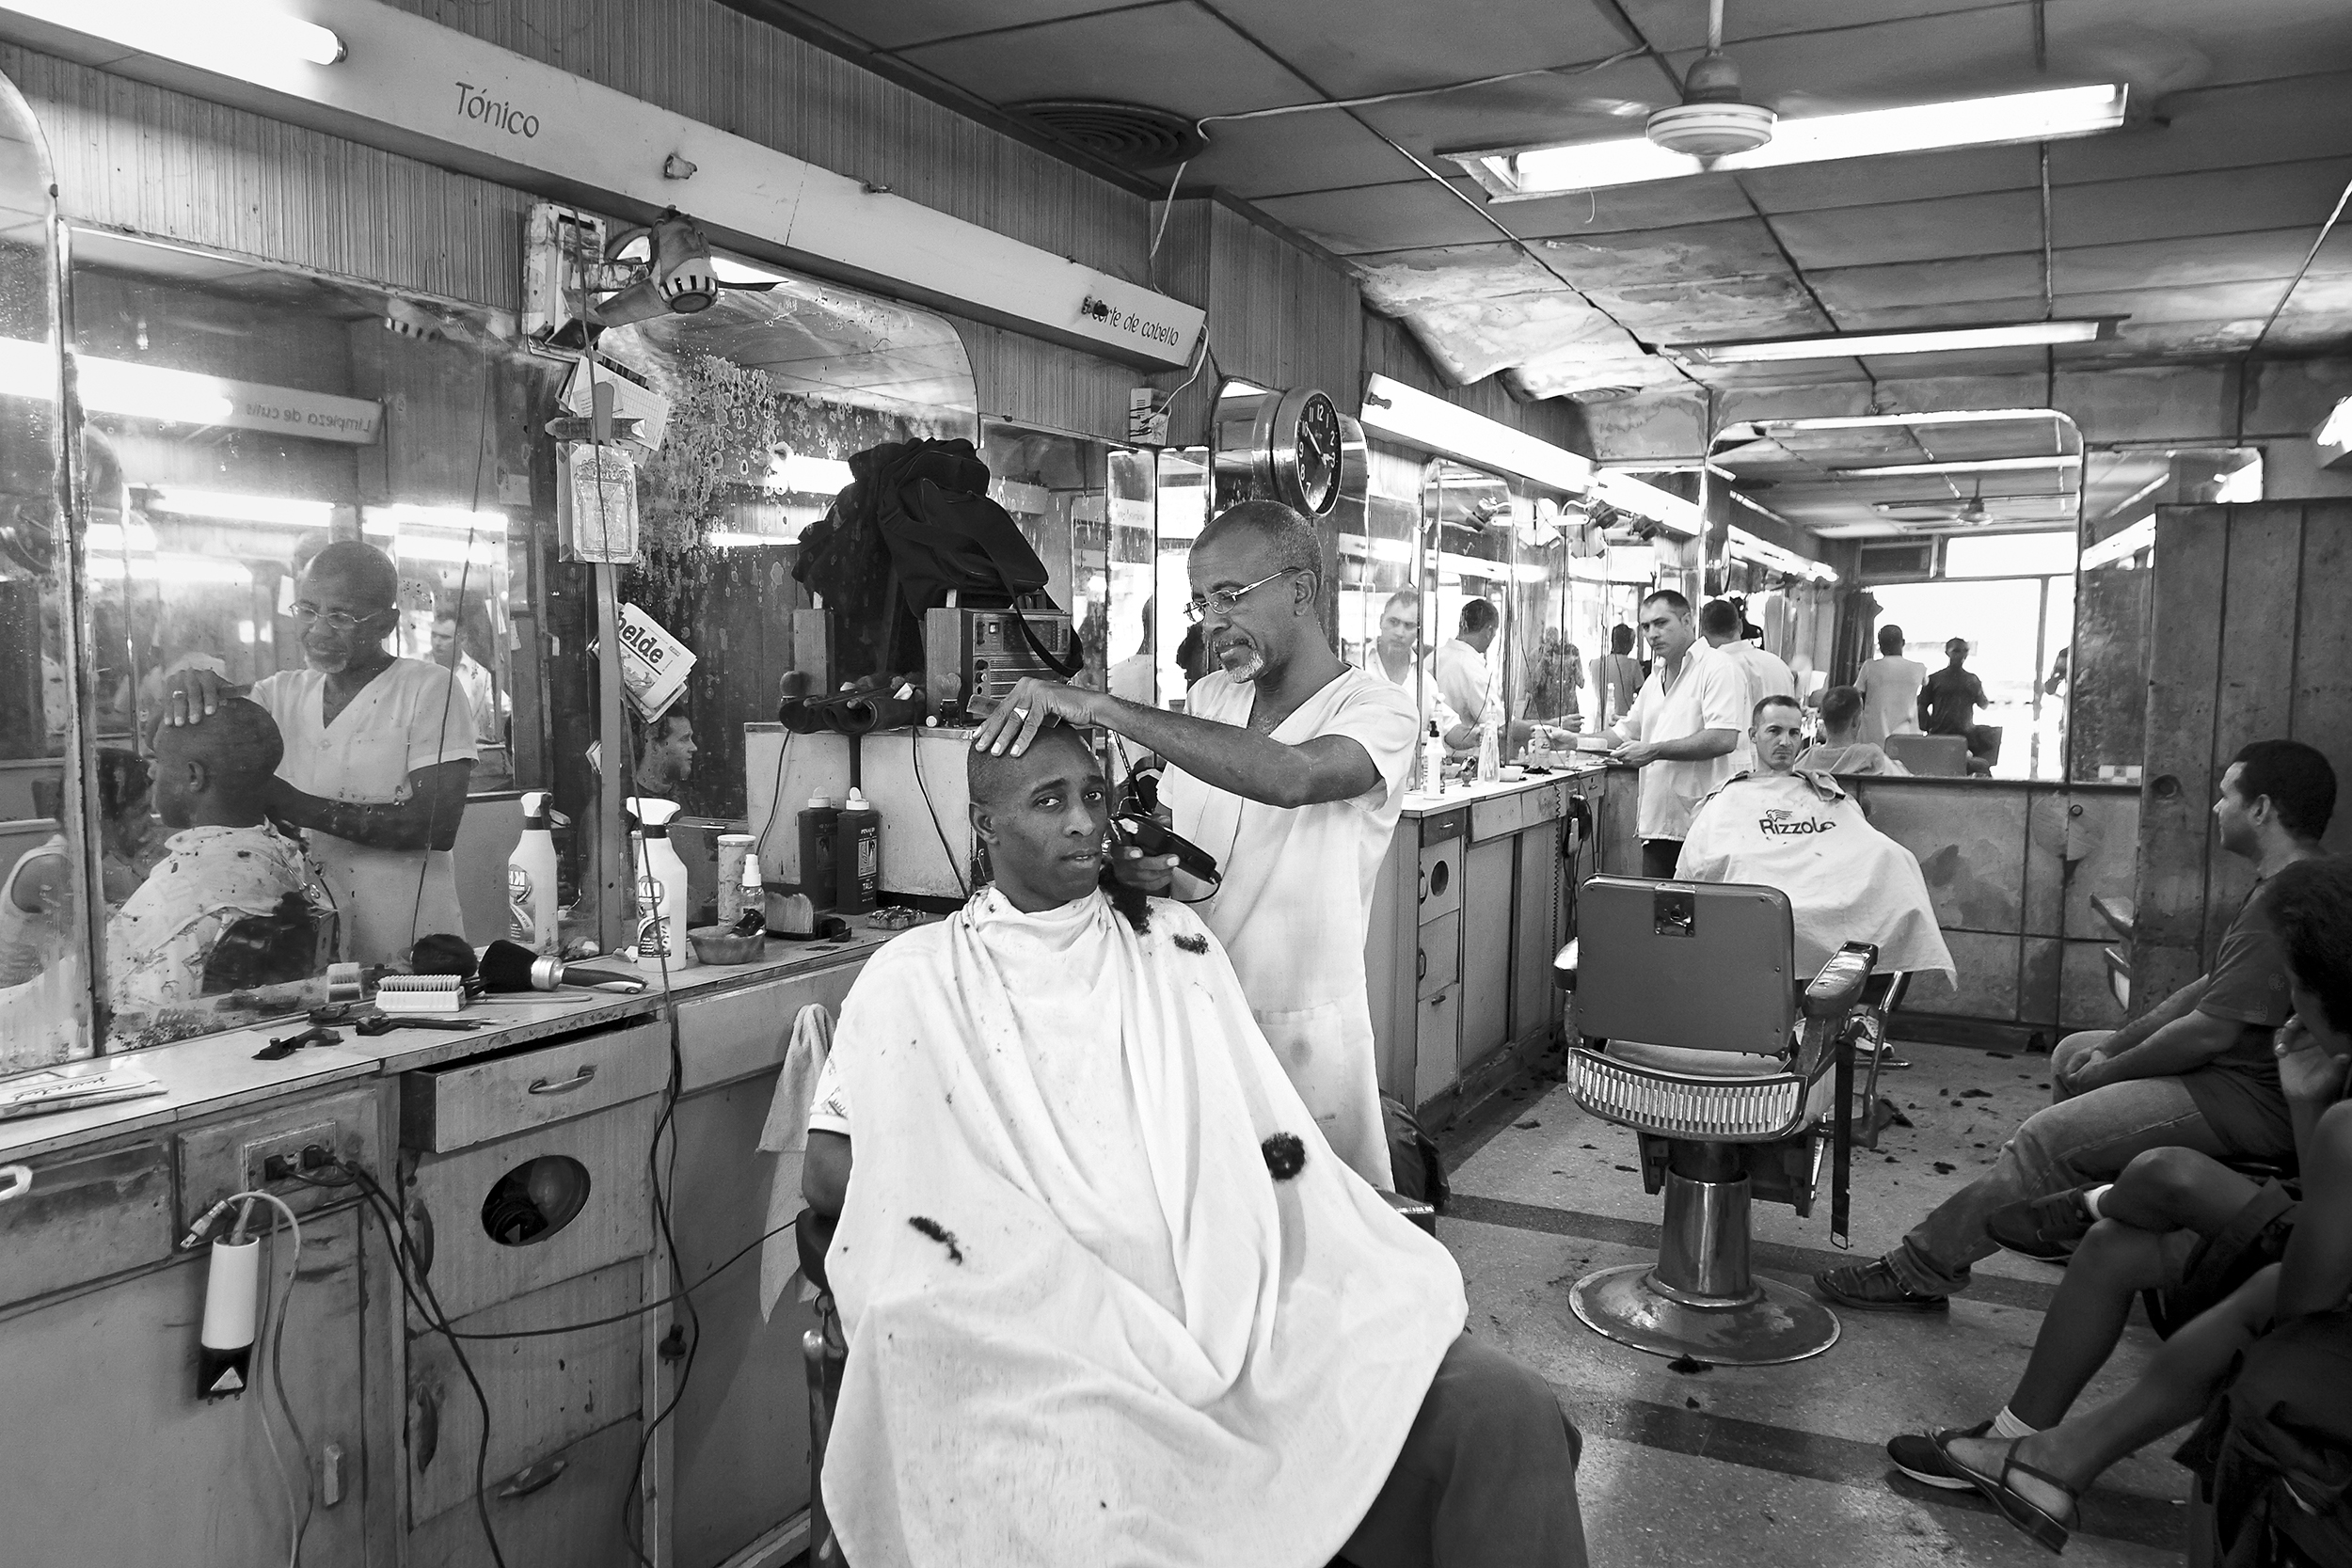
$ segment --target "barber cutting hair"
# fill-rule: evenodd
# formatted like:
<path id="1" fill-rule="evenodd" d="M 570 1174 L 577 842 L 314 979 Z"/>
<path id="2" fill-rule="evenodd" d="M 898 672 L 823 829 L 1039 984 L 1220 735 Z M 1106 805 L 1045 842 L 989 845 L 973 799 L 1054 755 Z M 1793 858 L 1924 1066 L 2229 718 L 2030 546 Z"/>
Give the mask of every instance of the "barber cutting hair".
<path id="1" fill-rule="evenodd" d="M 1653 668 L 1628 715 L 1607 733 L 1622 743 L 1607 758 L 1611 765 L 1640 768 L 1636 828 L 1643 846 L 1643 876 L 1671 878 L 1696 808 L 1738 770 L 1732 757 L 1749 722 L 1745 674 L 1728 657 L 1701 641 L 1690 601 L 1677 592 L 1660 589 L 1642 601 L 1640 626 L 1654 657 Z"/>
<path id="2" fill-rule="evenodd" d="M 1217 860 L 1224 879 L 1199 911 L 1229 953 L 1254 1017 L 1337 1154 L 1375 1187 L 1392 1186 L 1380 1109 L 1363 953 L 1375 879 L 1400 814 L 1417 729 L 1413 700 L 1392 684 L 1342 662 L 1324 633 L 1320 611 L 1325 580 L 1320 540 L 1309 520 L 1277 502 L 1252 499 L 1220 513 L 1194 542 L 1188 566 L 1193 596 L 1185 611 L 1200 626 L 1216 667 L 1188 695 L 1189 715 L 1176 715 L 1093 691 L 1039 680 L 1022 681 L 975 735 L 976 748 L 1020 756 L 1050 721 L 1109 728 L 1168 760 L 1161 793 L 1176 832 Z M 1130 855 L 1118 863 L 1120 879 L 1154 894 L 1170 887 L 1173 857 Z"/>
<path id="3" fill-rule="evenodd" d="M 389 556 L 361 541 L 338 541 L 319 551 L 301 573 L 294 610 L 309 669 L 278 673 L 256 682 L 248 694 L 276 722 L 285 744 L 267 803 L 273 819 L 309 830 L 310 853 L 342 912 L 347 958 L 368 964 L 400 960 L 421 934 L 464 931 L 452 855 L 477 752 L 472 711 L 452 671 L 420 660 L 395 657 L 385 644 L 397 626 L 398 573 Z M 165 697 L 165 724 L 199 724 L 238 690 L 211 672 L 193 668 L 174 675 Z"/>

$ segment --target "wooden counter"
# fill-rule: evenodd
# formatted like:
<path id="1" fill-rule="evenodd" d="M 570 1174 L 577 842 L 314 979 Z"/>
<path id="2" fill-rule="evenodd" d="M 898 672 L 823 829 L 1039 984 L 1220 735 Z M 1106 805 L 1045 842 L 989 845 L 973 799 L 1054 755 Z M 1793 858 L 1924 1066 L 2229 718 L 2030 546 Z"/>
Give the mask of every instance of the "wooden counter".
<path id="1" fill-rule="evenodd" d="M 795 1015 L 812 1001 L 836 1009 L 866 957 L 892 935 L 860 922 L 843 943 L 771 944 L 759 964 L 680 971 L 667 995 L 577 991 L 477 1004 L 466 1015 L 493 1022 L 478 1034 L 403 1031 L 258 1062 L 252 1053 L 301 1021 L 159 1047 L 133 1056 L 168 1087 L 165 1096 L 0 1125 L 0 1163 L 29 1169 L 30 1187 L 0 1204 L 0 1398 L 11 1411 L 47 1413 L 0 1496 L 0 1534 L 13 1561 L 248 1564 L 285 1557 L 286 1510 L 261 1431 L 262 1399 L 200 1400 L 193 1384 L 207 1256 L 174 1244 L 218 1196 L 255 1182 L 266 1153 L 317 1142 L 363 1165 L 396 1197 L 425 1255 L 424 1277 L 463 1333 L 492 1333 L 641 1315 L 560 1336 L 468 1342 L 492 1410 L 485 1497 L 508 1568 L 621 1568 L 630 1560 L 615 1525 L 647 1419 L 675 1397 L 687 1313 L 661 1301 L 762 1235 L 772 1180 L 797 1184 L 797 1164 L 755 1150 Z M 315 1568 L 488 1563 L 472 1499 L 480 1412 L 447 1343 L 405 1305 L 380 1227 L 345 1191 L 278 1184 L 303 1220 L 303 1259 L 285 1343 L 286 1390 L 308 1438 L 316 1504 L 302 1555 Z M 805 1400 L 799 1340 L 807 1314 L 789 1299 L 760 1320 L 756 1251 L 695 1292 L 700 1338 L 687 1391 L 652 1443 L 640 1496 L 651 1556 L 682 1568 L 766 1568 L 801 1550 L 807 1491 Z M 584 1196 L 575 1216 L 517 1245 L 490 1229 L 499 1184 L 541 1159 L 577 1164 Z M 666 1227 L 648 1184 L 672 1039 L 672 1000 L 682 1089 L 661 1144 Z M 95 1507 L 93 1481 L 130 1463 L 138 1481 Z"/>

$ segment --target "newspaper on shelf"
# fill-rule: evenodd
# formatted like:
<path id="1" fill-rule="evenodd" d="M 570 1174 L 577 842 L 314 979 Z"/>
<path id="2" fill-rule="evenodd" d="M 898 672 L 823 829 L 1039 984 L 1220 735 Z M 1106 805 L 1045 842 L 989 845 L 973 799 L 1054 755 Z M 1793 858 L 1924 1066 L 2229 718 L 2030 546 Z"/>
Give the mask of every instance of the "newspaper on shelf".
<path id="1" fill-rule="evenodd" d="M 131 1063 L 78 1064 L 29 1072 L 0 1082 L 0 1121 L 80 1109 L 93 1105 L 163 1095 L 167 1089 L 144 1069 Z"/>

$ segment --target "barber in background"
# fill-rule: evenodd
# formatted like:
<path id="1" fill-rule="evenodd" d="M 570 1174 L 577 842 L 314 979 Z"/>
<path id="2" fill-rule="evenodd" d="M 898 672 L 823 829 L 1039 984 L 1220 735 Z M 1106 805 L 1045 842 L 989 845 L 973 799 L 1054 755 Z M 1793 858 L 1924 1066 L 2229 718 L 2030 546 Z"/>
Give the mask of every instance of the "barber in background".
<path id="1" fill-rule="evenodd" d="M 1654 656 L 1654 666 L 1626 719 L 1606 732 L 1621 742 L 1607 759 L 1611 765 L 1640 769 L 1636 829 L 1643 847 L 1642 875 L 1652 878 L 1672 878 L 1695 809 L 1737 771 L 1732 760 L 1745 726 L 1745 676 L 1729 657 L 1701 641 L 1689 600 L 1672 589 L 1647 594 L 1641 605 L 1641 628 Z"/>
<path id="2" fill-rule="evenodd" d="M 1431 667 L 1448 705 L 1463 723 L 1474 728 L 1489 717 L 1488 705 L 1499 702 L 1499 685 L 1487 657 L 1500 629 L 1500 614 L 1492 602 L 1480 596 L 1466 599 L 1457 615 L 1457 635 L 1439 646 L 1431 657 Z"/>
<path id="3" fill-rule="evenodd" d="M 699 748 L 693 731 L 691 717 L 680 706 L 675 706 L 662 714 L 646 731 L 644 748 L 636 766 L 635 776 L 638 795 L 671 800 L 682 799 L 682 791 L 691 776 Z"/>
<path id="4" fill-rule="evenodd" d="M 477 753 L 472 711 L 452 671 L 392 655 L 385 644 L 397 627 L 399 578 L 389 556 L 361 541 L 338 541 L 318 551 L 301 576 L 294 610 L 309 669 L 274 673 L 252 686 L 250 698 L 268 711 L 283 736 L 285 756 L 276 772 L 268 812 L 278 821 L 309 830 L 310 851 L 342 914 L 347 958 L 367 964 L 402 961 L 419 935 L 465 932 L 452 856 Z M 164 703 L 167 725 L 200 723 L 236 691 L 209 672 L 191 670 L 173 676 Z"/>
<path id="5" fill-rule="evenodd" d="M 1188 715 L 1175 715 L 1084 689 L 1029 679 L 1020 683 L 975 734 L 974 745 L 1021 755 L 1050 719 L 1114 730 L 1169 761 L 1161 791 L 1177 832 L 1217 860 L 1224 880 L 1198 911 L 1229 953 L 1251 1011 L 1335 1152 L 1375 1188 L 1393 1188 L 1378 1093 L 1364 957 L 1374 883 L 1400 815 L 1417 730 L 1413 699 L 1383 678 L 1343 663 L 1322 630 L 1322 547 L 1312 523 L 1276 501 L 1250 500 L 1222 512 L 1195 540 L 1187 564 L 1194 597 L 1186 607 L 1217 667 L 1191 689 Z M 1163 894 L 1171 880 L 1172 857 L 1119 861 L 1120 879 Z"/>
<path id="6" fill-rule="evenodd" d="M 1740 668 L 1746 687 L 1745 706 L 1753 714 L 1756 704 L 1769 697 L 1798 698 L 1796 677 L 1787 663 L 1746 638 L 1741 610 L 1728 601 L 1715 598 L 1701 608 L 1698 623 L 1703 639 Z M 1733 753 L 1734 771 L 1758 768 L 1760 764 L 1745 729 Z"/>

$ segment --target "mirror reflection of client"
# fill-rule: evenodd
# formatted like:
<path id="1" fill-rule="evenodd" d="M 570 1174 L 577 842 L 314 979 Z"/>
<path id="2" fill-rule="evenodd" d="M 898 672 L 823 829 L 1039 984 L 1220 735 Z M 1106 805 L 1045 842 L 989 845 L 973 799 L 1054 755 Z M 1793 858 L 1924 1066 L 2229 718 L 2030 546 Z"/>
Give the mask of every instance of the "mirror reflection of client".
<path id="1" fill-rule="evenodd" d="M 310 831 L 310 851 L 342 916 L 345 958 L 366 964 L 398 961 L 421 934 L 465 931 L 452 857 L 477 752 L 471 707 L 452 672 L 423 661 L 395 657 L 385 644 L 397 626 L 398 575 L 389 556 L 363 542 L 340 540 L 318 551 L 301 574 L 294 611 L 309 669 L 280 672 L 255 683 L 249 695 L 274 719 L 286 745 L 267 807 L 272 818 Z M 172 677 L 163 711 L 167 727 L 208 723 L 233 690 L 209 672 L 191 670 Z"/>
<path id="2" fill-rule="evenodd" d="M 118 1012 L 147 1015 L 195 1007 L 203 992 L 207 966 L 223 935 L 243 917 L 277 915 L 290 893 L 314 919 L 331 912 L 316 893 L 300 847 L 269 825 L 267 812 L 283 750 L 278 727 L 264 709 L 250 701 L 224 697 L 203 725 L 158 728 L 154 794 L 157 810 L 170 833 L 165 857 L 108 924 L 108 971 Z"/>

